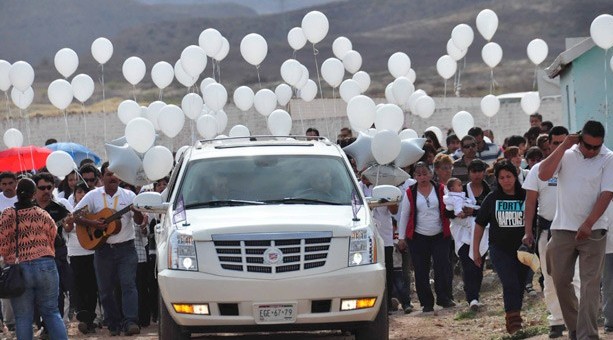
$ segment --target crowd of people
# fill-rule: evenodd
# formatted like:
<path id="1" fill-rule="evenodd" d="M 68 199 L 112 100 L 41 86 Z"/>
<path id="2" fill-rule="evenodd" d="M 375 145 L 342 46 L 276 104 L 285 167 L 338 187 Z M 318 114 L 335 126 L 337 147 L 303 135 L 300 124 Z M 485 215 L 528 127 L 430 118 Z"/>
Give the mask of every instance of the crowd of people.
<path id="1" fill-rule="evenodd" d="M 389 314 L 401 306 L 404 313 L 411 314 L 415 308 L 411 300 L 412 277 L 422 313 L 433 313 L 435 306 L 450 308 L 461 305 L 453 292 L 454 271 L 461 272 L 466 307 L 477 313 L 482 307 L 480 296 L 485 261 L 490 261 L 502 285 L 506 330 L 512 334 L 523 328 L 522 307 L 524 295 L 537 296 L 532 281 L 540 281 L 549 315 L 550 338 L 561 337 L 566 330 L 571 339 L 597 339 L 601 301 L 605 332 L 613 332 L 613 237 L 606 232 L 613 223 L 613 212 L 608 207 L 613 197 L 613 153 L 603 145 L 605 130 L 601 123 L 588 120 L 580 133 L 572 134 L 563 126 L 554 126 L 536 114 L 530 117 L 531 129 L 522 136 L 508 136 L 500 146 L 495 143 L 493 131 L 474 127 L 461 139 L 449 130 L 443 148 L 434 132 L 426 131 L 422 160 L 404 169 L 412 176 L 400 186 L 404 196 L 399 204 L 374 208 L 372 213 L 384 242 Z M 168 177 L 140 189 L 122 181 L 109 169 L 108 161 L 99 168 L 86 161 L 61 181 L 43 169 L 31 174 L 0 173 L 0 254 L 5 264 L 20 262 L 25 269 L 26 292 L 18 297 L 2 300 L 2 322 L 21 339 L 33 339 L 34 324 L 43 338 L 67 339 L 64 321 L 76 318 L 80 333 L 91 334 L 104 325 L 111 336 L 139 334 L 141 328 L 157 321 L 157 284 L 154 271 L 156 258 L 153 230 L 161 217 L 142 213 L 130 208 L 135 195 L 146 190 L 163 191 L 168 183 Z M 537 275 L 517 257 L 517 250 L 522 246 L 538 254 L 542 273 Z M 103 214 L 108 210 L 121 212 L 121 228 L 114 234 L 105 232 L 115 222 Z M 78 238 L 84 235 L 92 240 L 103 235 L 106 240 L 94 249 L 86 249 Z M 355 141 L 350 128 L 343 128 L 336 142 L 343 147 Z M 354 168 L 366 197 L 372 192 L 374 185 Z M 311 138 L 319 136 L 317 129 L 309 128 L 305 134 Z"/>

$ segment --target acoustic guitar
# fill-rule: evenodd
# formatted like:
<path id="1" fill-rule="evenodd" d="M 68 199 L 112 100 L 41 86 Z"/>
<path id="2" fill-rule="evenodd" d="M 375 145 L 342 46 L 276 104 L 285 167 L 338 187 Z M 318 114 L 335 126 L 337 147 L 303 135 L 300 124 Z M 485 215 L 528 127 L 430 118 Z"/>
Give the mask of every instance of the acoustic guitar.
<path id="1" fill-rule="evenodd" d="M 92 220 L 103 220 L 106 225 L 107 223 L 107 228 L 103 230 L 88 226 L 77 224 L 76 231 L 77 237 L 79 242 L 84 249 L 95 250 L 104 244 L 109 237 L 120 232 L 122 227 L 120 217 L 131 210 L 132 204 L 131 204 L 118 211 L 109 208 L 105 208 L 94 214 L 84 214 L 83 217 Z"/>

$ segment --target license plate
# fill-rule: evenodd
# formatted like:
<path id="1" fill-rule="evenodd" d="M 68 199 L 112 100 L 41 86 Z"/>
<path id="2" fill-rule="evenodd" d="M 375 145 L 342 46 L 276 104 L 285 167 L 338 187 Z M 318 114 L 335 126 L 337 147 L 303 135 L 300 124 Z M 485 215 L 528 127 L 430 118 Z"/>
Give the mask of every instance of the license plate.
<path id="1" fill-rule="evenodd" d="M 255 319 L 256 323 L 290 323 L 295 322 L 296 318 L 297 311 L 296 304 L 254 304 Z"/>

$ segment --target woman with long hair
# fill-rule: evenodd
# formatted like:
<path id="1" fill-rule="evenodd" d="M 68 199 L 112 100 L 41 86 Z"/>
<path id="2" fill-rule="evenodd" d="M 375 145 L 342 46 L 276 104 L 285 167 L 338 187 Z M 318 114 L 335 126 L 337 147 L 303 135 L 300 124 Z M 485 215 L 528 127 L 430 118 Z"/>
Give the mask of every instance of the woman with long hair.
<path id="1" fill-rule="evenodd" d="M 77 175 L 75 171 L 74 170 L 66 176 L 60 183 L 58 187 L 58 197 L 63 198 L 68 200 L 70 196 L 70 195 L 74 193 L 77 182 Z M 74 202 L 70 202 L 71 203 L 74 207 Z"/>
<path id="2" fill-rule="evenodd" d="M 10 299 L 16 322 L 16 334 L 18 339 L 32 339 L 33 335 L 32 323 L 34 310 L 37 308 L 45 324 L 51 339 L 67 339 L 66 330 L 58 309 L 59 277 L 54 258 L 55 254 L 54 242 L 57 231 L 56 224 L 48 213 L 40 207 L 34 205 L 32 200 L 36 189 L 35 183 L 30 179 L 21 179 L 17 186 L 17 196 L 18 200 L 14 208 L 8 208 L 3 211 L 0 220 L 0 254 L 8 264 L 21 263 L 26 289 L 22 295 Z M 15 257 L 18 249 L 18 258 Z"/>
<path id="3" fill-rule="evenodd" d="M 525 190 L 520 187 L 516 166 L 508 161 L 504 160 L 496 163 L 494 172 L 498 186 L 485 198 L 476 218 L 473 239 L 473 245 L 480 244 L 486 225 L 490 224 L 489 233 L 489 245 L 490 257 L 502 284 L 506 324 L 507 333 L 513 334 L 522 328 L 521 310 L 525 284 L 528 271 L 528 267 L 521 263 L 517 257 L 517 249 L 521 246 L 524 233 Z M 483 264 L 482 257 L 478 247 L 473 247 L 473 255 L 474 263 L 480 268 Z"/>

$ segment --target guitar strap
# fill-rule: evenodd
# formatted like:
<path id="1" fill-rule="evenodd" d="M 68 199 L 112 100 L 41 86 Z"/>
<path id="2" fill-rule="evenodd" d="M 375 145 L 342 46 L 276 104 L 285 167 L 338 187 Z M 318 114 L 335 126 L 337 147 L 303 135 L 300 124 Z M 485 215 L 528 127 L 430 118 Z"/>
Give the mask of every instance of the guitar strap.
<path id="1" fill-rule="evenodd" d="M 113 207 L 112 209 L 116 211 L 118 203 L 119 195 L 116 195 L 114 199 Z M 104 192 L 102 192 L 103 198 L 104 208 L 108 208 L 108 205 L 106 197 L 106 193 Z"/>

